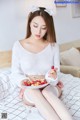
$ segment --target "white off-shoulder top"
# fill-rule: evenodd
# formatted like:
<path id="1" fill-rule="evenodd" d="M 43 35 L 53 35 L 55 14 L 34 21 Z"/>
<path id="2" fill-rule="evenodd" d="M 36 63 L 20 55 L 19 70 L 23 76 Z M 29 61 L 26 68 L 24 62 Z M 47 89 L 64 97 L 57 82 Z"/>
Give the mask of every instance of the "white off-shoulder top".
<path id="1" fill-rule="evenodd" d="M 41 51 L 37 53 L 34 53 L 29 51 L 24 48 L 23 47 L 20 42 L 21 41 L 16 41 L 14 44 L 12 51 L 12 62 L 11 73 L 10 78 L 14 84 L 19 85 L 17 86 L 21 87 L 21 81 L 25 79 L 27 79 L 27 74 L 30 75 L 44 75 L 48 72 L 52 65 L 53 66 L 55 67 L 59 69 L 57 70 L 60 71 L 60 66 L 59 51 L 59 47 L 57 43 L 56 43 L 53 45 L 49 43 L 47 47 L 46 47 Z"/>

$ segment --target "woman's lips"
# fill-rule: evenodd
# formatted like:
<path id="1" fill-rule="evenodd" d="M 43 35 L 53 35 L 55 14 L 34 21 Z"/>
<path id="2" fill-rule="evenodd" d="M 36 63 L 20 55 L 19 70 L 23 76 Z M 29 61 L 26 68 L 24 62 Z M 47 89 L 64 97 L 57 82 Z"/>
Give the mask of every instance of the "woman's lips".
<path id="1" fill-rule="evenodd" d="M 39 38 L 40 38 L 40 35 L 34 35 Z"/>

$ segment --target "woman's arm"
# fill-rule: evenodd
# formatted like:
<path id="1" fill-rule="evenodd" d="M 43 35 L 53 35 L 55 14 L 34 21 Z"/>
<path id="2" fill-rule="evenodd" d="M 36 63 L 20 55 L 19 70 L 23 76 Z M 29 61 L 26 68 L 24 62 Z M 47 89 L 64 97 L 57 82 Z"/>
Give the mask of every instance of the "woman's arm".
<path id="1" fill-rule="evenodd" d="M 57 68 L 57 72 L 60 72 L 60 58 L 59 45 L 57 44 L 55 44 L 55 48 L 54 59 L 54 67 Z"/>
<path id="2" fill-rule="evenodd" d="M 11 73 L 10 78 L 13 83 L 14 84 L 19 85 L 17 86 L 21 87 L 21 82 L 22 80 L 26 80 L 27 78 L 23 73 L 21 69 L 20 64 L 19 52 L 18 45 L 15 43 L 12 50 L 12 60 Z"/>
<path id="3" fill-rule="evenodd" d="M 58 72 L 60 72 L 60 56 L 59 45 L 57 43 L 56 45 L 54 58 L 54 64 L 55 68 L 57 68 L 56 74 Z M 60 88 L 63 88 L 64 85 L 63 85 L 62 81 L 58 80 L 58 84 L 56 85 Z M 57 76 L 58 76 L 58 75 L 57 74 Z"/>

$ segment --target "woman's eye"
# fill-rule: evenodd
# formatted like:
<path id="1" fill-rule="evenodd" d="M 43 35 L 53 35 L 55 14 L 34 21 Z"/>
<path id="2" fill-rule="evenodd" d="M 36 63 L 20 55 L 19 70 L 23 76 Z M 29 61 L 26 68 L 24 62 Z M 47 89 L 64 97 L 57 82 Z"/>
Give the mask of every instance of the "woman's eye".
<path id="1" fill-rule="evenodd" d="M 38 26 L 33 25 L 33 27 L 37 28 Z"/>
<path id="2" fill-rule="evenodd" d="M 48 28 L 44 27 L 46 28 L 41 28 L 42 30 L 46 30 Z M 33 27 L 38 28 L 38 26 L 34 25 L 33 26 Z"/>
<path id="3" fill-rule="evenodd" d="M 44 30 L 46 30 L 46 28 L 41 28 Z"/>

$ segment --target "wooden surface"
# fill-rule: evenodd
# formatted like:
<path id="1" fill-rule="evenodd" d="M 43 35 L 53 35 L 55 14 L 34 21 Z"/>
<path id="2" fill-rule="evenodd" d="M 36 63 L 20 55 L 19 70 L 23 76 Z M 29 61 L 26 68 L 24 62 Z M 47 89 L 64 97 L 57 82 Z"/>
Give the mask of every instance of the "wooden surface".
<path id="1" fill-rule="evenodd" d="M 10 51 L 0 51 L 0 68 L 5 67 L 10 67 L 11 65 L 11 60 L 12 52 Z"/>
<path id="2" fill-rule="evenodd" d="M 60 52 L 67 50 L 73 47 L 80 49 L 80 39 L 78 40 L 76 40 L 74 41 L 61 44 L 60 45 Z"/>

